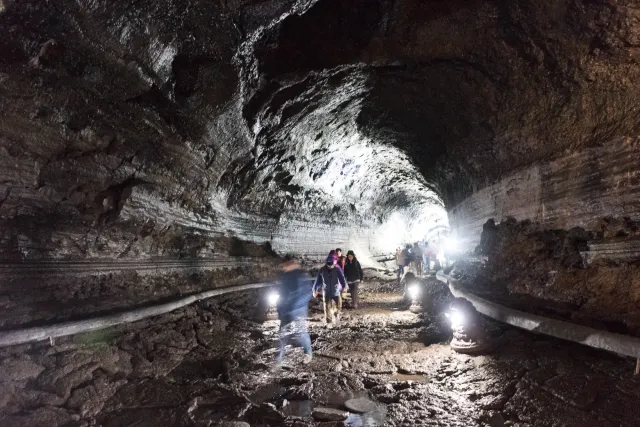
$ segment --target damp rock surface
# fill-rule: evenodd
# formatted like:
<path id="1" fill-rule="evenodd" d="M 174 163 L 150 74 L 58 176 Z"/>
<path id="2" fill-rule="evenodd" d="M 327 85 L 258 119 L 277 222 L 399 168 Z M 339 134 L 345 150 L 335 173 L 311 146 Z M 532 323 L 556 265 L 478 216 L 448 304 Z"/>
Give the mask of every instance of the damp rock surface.
<path id="1" fill-rule="evenodd" d="M 472 292 L 487 299 L 528 312 L 533 312 L 617 333 L 640 335 L 640 324 L 635 308 L 640 297 L 639 267 L 640 253 L 632 244 L 640 241 L 638 223 L 629 219 L 622 221 L 606 218 L 597 221 L 598 227 L 593 231 L 577 227 L 568 230 L 562 229 L 549 230 L 542 224 L 529 221 L 517 221 L 513 218 L 502 221 L 498 226 L 492 221 L 486 222 L 477 251 L 478 256 L 485 257 L 485 262 L 459 262 L 453 272 L 459 277 L 462 285 Z M 620 256 L 621 250 L 602 251 L 602 246 L 624 248 L 624 257 Z"/>
<path id="2" fill-rule="evenodd" d="M 1 121 L 0 126 L 0 256 L 5 260 L 174 256 L 197 257 L 212 253 L 219 235 L 269 243 L 279 250 L 319 255 L 336 245 L 322 238 L 333 231 L 336 244 L 352 243 L 377 255 L 446 222 L 445 209 L 457 209 L 454 223 L 474 234 L 488 216 L 516 215 L 572 226 L 602 214 L 637 216 L 637 174 L 632 167 L 637 156 L 638 34 L 637 6 L 631 1 L 553 2 L 450 2 L 335 0 L 192 2 L 185 8 L 178 0 L 146 1 L 133 10 L 123 1 L 86 1 L 55 7 L 35 0 L 5 3 L 0 12 L 0 26 L 7 36 L 0 46 Z"/>
<path id="3" fill-rule="evenodd" d="M 81 336 L 58 339 L 55 346 L 43 343 L 0 349 L 1 366 L 24 367 L 22 376 L 3 369 L 0 383 L 5 392 L 0 400 L 0 424 L 4 426 L 37 426 L 92 425 L 117 426 L 143 424 L 158 426 L 247 425 L 256 426 L 327 425 L 313 417 L 322 407 L 346 414 L 345 402 L 364 399 L 376 407 L 365 414 L 350 413 L 342 423 L 355 426 L 406 425 L 460 426 L 505 424 L 539 426 L 581 426 L 596 422 L 600 426 L 633 425 L 639 414 L 634 403 L 640 396 L 640 387 L 633 376 L 634 362 L 565 342 L 534 335 L 489 322 L 487 329 L 499 344 L 489 353 L 473 356 L 458 354 L 449 349 L 447 337 L 433 343 L 429 326 L 438 318 L 438 313 L 413 313 L 402 303 L 401 288 L 391 282 L 373 281 L 364 283 L 358 310 L 352 310 L 347 299 L 341 324 L 328 329 L 322 322 L 322 308 L 317 301 L 311 305 L 309 324 L 315 359 L 308 365 L 302 365 L 302 350 L 287 347 L 285 364 L 279 369 L 275 368 L 278 322 L 273 316 L 257 321 L 255 302 L 265 296 L 256 291 L 218 297 L 168 315 L 114 328 L 104 336 L 94 335 L 90 341 Z M 437 286 L 436 278 L 428 278 L 425 285 Z M 340 363 L 343 368 L 339 373 L 333 369 Z M 214 326 L 225 322 L 226 328 Z"/>
<path id="4" fill-rule="evenodd" d="M 323 421 L 343 421 L 347 419 L 349 415 L 349 413 L 342 410 L 329 408 L 323 408 L 315 408 L 312 415 L 316 420 Z"/>
<path id="5" fill-rule="evenodd" d="M 90 317 L 159 303 L 217 287 L 273 280 L 279 256 L 290 251 L 317 268 L 331 248 L 354 249 L 364 266 L 378 267 L 400 245 L 451 232 L 459 238 L 461 251 L 480 245 L 484 266 L 466 270 L 469 285 L 491 300 L 621 333 L 639 334 L 638 232 L 640 217 L 640 137 L 640 9 L 634 0 L 465 1 L 405 0 L 139 0 L 132 6 L 129 0 L 0 0 L 0 328 L 4 330 Z M 259 292 L 223 297 L 134 324 L 58 340 L 53 347 L 40 343 L 1 350 L 0 425 L 135 425 L 140 419 L 157 426 L 208 425 L 241 420 L 252 425 L 310 424 L 315 406 L 341 408 L 346 400 L 374 396 L 379 406 L 366 421 L 386 425 L 632 425 L 638 418 L 633 401 L 638 395 L 626 361 L 496 326 L 496 356 L 470 358 L 449 352 L 450 328 L 440 313 L 450 300 L 442 285 L 426 282 L 425 314 L 406 310 L 392 281 L 379 278 L 363 283 L 363 309 L 346 311 L 338 327 L 325 329 L 316 300 L 310 320 L 316 356 L 308 368 L 290 363 L 278 375 L 271 371 L 278 325 L 262 311 Z M 345 423 L 364 423 L 364 416 Z"/>

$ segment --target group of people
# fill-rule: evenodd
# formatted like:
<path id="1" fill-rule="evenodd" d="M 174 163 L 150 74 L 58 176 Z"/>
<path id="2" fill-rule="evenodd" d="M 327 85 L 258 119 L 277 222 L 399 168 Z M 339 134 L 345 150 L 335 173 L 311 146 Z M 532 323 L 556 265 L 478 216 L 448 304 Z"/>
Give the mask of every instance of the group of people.
<path id="1" fill-rule="evenodd" d="M 324 266 L 318 272 L 313 287 L 313 298 L 322 295 L 324 303 L 325 317 L 327 323 L 330 324 L 339 320 L 342 309 L 343 297 L 350 291 L 352 302 L 352 308 L 358 308 L 358 290 L 360 282 L 364 279 L 362 268 L 353 251 L 348 251 L 346 257 L 342 255 L 342 250 L 338 248 L 329 253 Z"/>
<path id="2" fill-rule="evenodd" d="M 311 298 L 322 296 L 326 323 L 330 324 L 338 322 L 342 311 L 342 302 L 347 293 L 351 292 L 352 308 L 358 308 L 358 291 L 359 285 L 364 279 L 362 268 L 353 251 L 348 251 L 346 256 L 342 256 L 342 250 L 338 248 L 329 253 L 323 266 L 318 272 L 313 285 L 310 289 L 308 276 L 291 255 L 286 255 L 283 260 L 277 309 L 280 320 L 280 347 L 277 362 L 282 363 L 286 346 L 292 339 L 296 339 L 305 352 L 303 363 L 308 364 L 312 359 L 311 343 L 306 324 L 309 302 Z"/>
<path id="3" fill-rule="evenodd" d="M 438 248 L 435 241 L 430 243 L 426 241 L 424 242 L 415 242 L 413 245 L 407 244 L 404 249 L 399 247 L 396 249 L 395 258 L 396 265 L 398 269 L 397 272 L 398 281 L 400 281 L 404 275 L 408 267 L 410 269 L 419 276 L 423 275 L 425 271 L 431 270 L 431 262 L 438 263 Z"/>

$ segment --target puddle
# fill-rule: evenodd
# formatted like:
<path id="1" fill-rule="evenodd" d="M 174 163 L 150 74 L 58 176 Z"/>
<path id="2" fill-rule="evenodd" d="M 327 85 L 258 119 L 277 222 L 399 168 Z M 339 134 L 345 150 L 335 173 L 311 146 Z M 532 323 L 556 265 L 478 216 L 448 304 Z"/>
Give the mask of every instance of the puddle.
<path id="1" fill-rule="evenodd" d="M 375 411 L 364 414 L 351 414 L 343 423 L 348 426 L 359 427 L 376 427 L 380 426 L 385 425 L 386 417 L 386 409 L 383 405 L 379 404 L 377 409 Z"/>
<path id="2" fill-rule="evenodd" d="M 398 373 L 391 376 L 391 380 L 393 381 L 404 382 L 408 382 L 410 381 L 420 383 L 428 383 L 429 381 L 428 377 L 426 375 L 422 375 L 402 374 Z"/>
<path id="3" fill-rule="evenodd" d="M 286 388 L 281 385 L 277 384 L 273 384 L 259 389 L 253 393 L 249 395 L 249 399 L 254 403 L 258 405 L 271 400 L 280 398 L 286 391 Z"/>
<path id="4" fill-rule="evenodd" d="M 281 410 L 286 416 L 299 417 L 311 417 L 314 407 L 316 406 L 312 400 L 303 400 L 299 401 L 288 401 L 288 404 Z"/>
<path id="5" fill-rule="evenodd" d="M 362 398 L 370 400 L 376 404 L 376 408 L 374 411 L 364 414 L 351 413 L 349 417 L 344 421 L 344 425 L 356 427 L 371 427 L 384 425 L 386 420 L 386 406 L 372 399 L 367 391 L 347 391 L 345 392 L 331 393 L 331 394 L 319 397 L 316 401 L 320 403 L 318 406 L 331 407 L 344 409 L 344 402 L 351 399 Z"/>
<path id="6" fill-rule="evenodd" d="M 289 400 L 286 406 L 280 409 L 285 416 L 292 417 L 300 417 L 304 418 L 311 417 L 314 407 L 327 407 L 339 409 L 345 409 L 344 404 L 347 400 L 358 398 L 364 398 L 370 400 L 375 403 L 376 407 L 374 411 L 364 414 L 351 413 L 349 417 L 344 421 L 344 425 L 356 427 L 371 427 L 384 425 L 386 420 L 386 406 L 373 400 L 366 391 L 347 391 L 327 394 L 321 396 L 315 400 Z M 275 384 L 260 389 L 251 394 L 250 398 L 254 403 L 258 404 L 280 399 L 286 392 L 286 388 L 281 385 Z M 422 377 L 424 381 L 427 378 Z"/>

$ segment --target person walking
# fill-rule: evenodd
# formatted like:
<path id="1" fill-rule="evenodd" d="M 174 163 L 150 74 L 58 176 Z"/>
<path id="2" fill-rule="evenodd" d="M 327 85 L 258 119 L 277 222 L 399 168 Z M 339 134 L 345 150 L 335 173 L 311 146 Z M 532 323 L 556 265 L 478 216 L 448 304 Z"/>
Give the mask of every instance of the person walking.
<path id="1" fill-rule="evenodd" d="M 357 310 L 358 304 L 358 290 L 360 282 L 364 280 L 363 272 L 360 264 L 355 255 L 354 251 L 350 250 L 347 254 L 344 272 L 348 287 L 351 293 L 352 303 L 353 308 Z"/>
<path id="2" fill-rule="evenodd" d="M 279 333 L 280 337 L 279 352 L 277 358 L 277 365 L 282 364 L 285 354 L 285 347 L 295 340 L 302 348 L 304 352 L 303 364 L 311 363 L 312 357 L 311 342 L 307 327 L 308 304 L 312 296 L 309 290 L 310 281 L 308 275 L 304 273 L 292 255 L 285 255 L 281 267 L 282 272 L 279 281 L 279 295 L 277 309 L 280 321 L 280 328 Z"/>
<path id="3" fill-rule="evenodd" d="M 326 260 L 325 264 L 318 272 L 313 288 L 313 298 L 317 297 L 320 292 L 322 293 L 325 313 L 325 321 L 329 324 L 339 321 L 342 308 L 342 299 L 341 294 L 343 289 L 346 289 L 346 282 L 343 271 L 337 265 L 337 255 L 330 255 Z"/>
<path id="4" fill-rule="evenodd" d="M 413 259 L 415 263 L 415 272 L 418 277 L 421 277 L 423 274 L 423 250 L 419 242 L 415 242 L 412 249 Z"/>
<path id="5" fill-rule="evenodd" d="M 431 249 L 427 240 L 425 240 L 423 244 L 423 259 L 424 269 L 425 273 L 429 273 L 431 269 L 430 267 L 431 257 L 430 252 L 431 254 Z"/>
<path id="6" fill-rule="evenodd" d="M 402 278 L 404 274 L 404 269 L 406 261 L 406 255 L 403 250 L 399 247 L 396 249 L 395 262 L 396 260 L 396 265 L 398 269 L 397 271 L 397 275 L 398 283 L 400 283 Z"/>
<path id="7" fill-rule="evenodd" d="M 338 248 L 334 251 L 336 251 L 337 259 L 337 266 L 340 267 L 344 274 L 344 270 L 346 262 L 346 257 L 342 255 L 342 249 L 340 248 Z"/>

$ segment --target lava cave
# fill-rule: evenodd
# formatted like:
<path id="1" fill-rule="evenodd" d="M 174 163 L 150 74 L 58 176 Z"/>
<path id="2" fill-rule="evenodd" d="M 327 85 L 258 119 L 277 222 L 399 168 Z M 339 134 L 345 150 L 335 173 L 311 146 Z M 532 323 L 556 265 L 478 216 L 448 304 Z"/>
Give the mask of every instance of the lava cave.
<path id="1" fill-rule="evenodd" d="M 0 207 L 0 427 L 339 426 L 640 426 L 640 182 L 640 3 L 628 0 L 77 0 L 0 0 Z M 293 256 L 312 281 L 331 249 L 353 250 L 365 271 L 357 309 L 347 297 L 338 325 L 326 325 L 321 298 L 308 303 L 308 327 L 314 358 L 305 365 L 300 349 L 287 347 L 287 363 L 274 367 L 280 323 L 266 297 L 277 285 L 283 255 Z M 482 311 L 475 298 L 501 310 L 513 310 L 632 344 L 624 354 L 586 339 L 571 339 Z M 456 247 L 437 259 L 442 270 L 397 276 L 396 249 L 417 241 L 444 242 Z M 448 309 L 465 306 L 492 345 L 475 355 L 456 350 Z M 408 285 L 420 286 L 420 309 L 407 309 Z M 454 297 L 451 280 L 471 298 Z M 360 412 L 351 409 L 353 400 L 371 407 Z M 112 322 L 95 327 L 96 318 Z"/>

